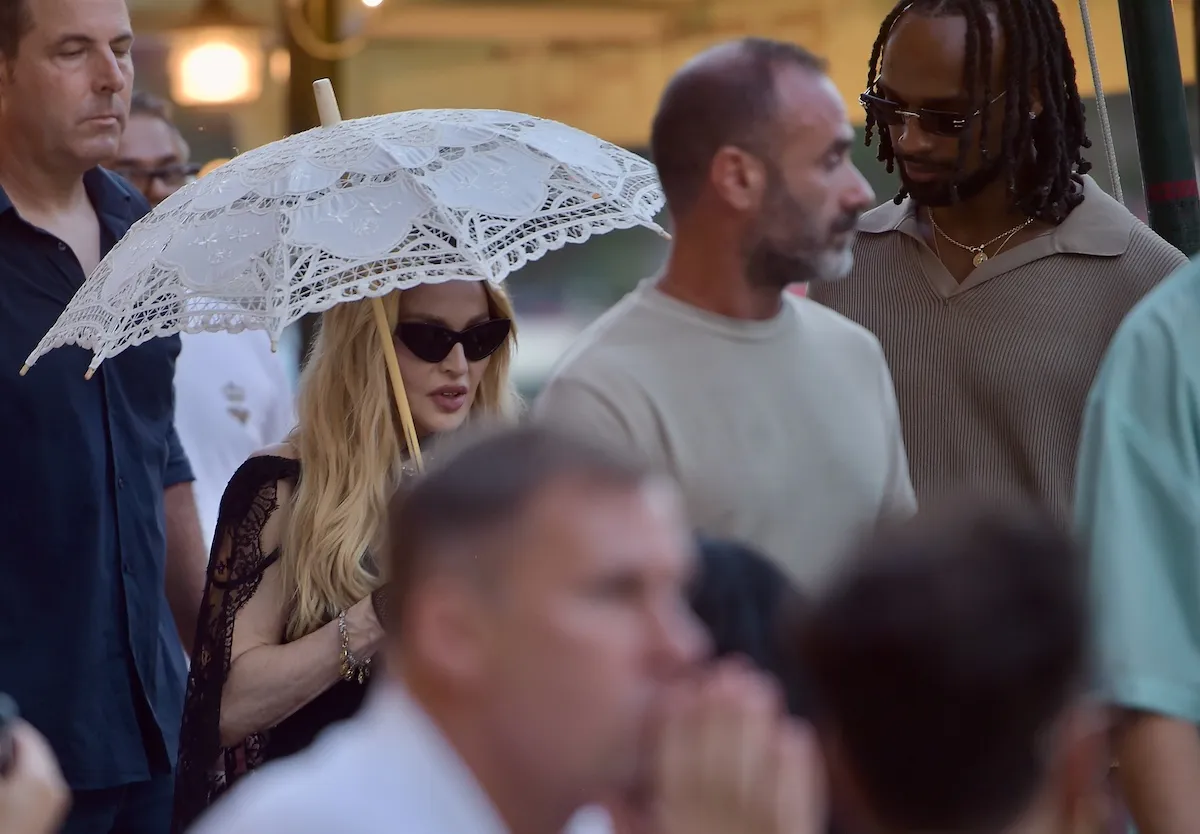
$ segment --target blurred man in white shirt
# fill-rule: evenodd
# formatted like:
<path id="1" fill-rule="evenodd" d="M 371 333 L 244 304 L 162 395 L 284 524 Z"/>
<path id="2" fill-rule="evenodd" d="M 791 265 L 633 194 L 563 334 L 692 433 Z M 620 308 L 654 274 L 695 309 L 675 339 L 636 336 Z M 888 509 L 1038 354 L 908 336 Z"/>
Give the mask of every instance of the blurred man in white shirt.
<path id="1" fill-rule="evenodd" d="M 295 424 L 293 390 L 282 358 L 273 351 L 268 335 L 260 330 L 237 333 L 182 334 L 182 349 L 176 365 L 176 427 L 195 474 L 194 494 L 206 543 L 212 543 L 221 498 L 232 473 L 254 452 L 282 441 Z M 190 149 L 173 122 L 167 103 L 143 91 L 134 94 L 129 117 L 117 158 L 108 167 L 131 182 L 154 207 L 196 176 L 200 167 L 189 162 Z"/>
<path id="2" fill-rule="evenodd" d="M 327 731 L 304 753 L 268 766 L 240 784 L 192 829 L 193 834 L 248 834 L 260 832 L 371 834 L 580 834 L 608 830 L 604 815 L 588 805 L 645 785 L 651 762 L 644 741 L 667 689 L 696 668 L 707 642 L 684 596 L 696 553 L 677 489 L 669 480 L 603 449 L 543 428 L 508 429 L 470 445 L 418 479 L 398 505 L 389 530 L 391 591 L 375 602 L 390 636 L 381 657 L 374 658 L 375 688 L 359 716 Z"/>

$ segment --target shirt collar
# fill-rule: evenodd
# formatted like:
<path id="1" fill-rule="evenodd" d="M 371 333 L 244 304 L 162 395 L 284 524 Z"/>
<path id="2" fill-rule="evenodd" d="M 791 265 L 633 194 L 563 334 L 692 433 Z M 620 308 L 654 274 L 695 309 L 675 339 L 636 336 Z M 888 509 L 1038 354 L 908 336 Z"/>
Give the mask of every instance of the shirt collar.
<path id="1" fill-rule="evenodd" d="M 1115 257 L 1124 254 L 1129 245 L 1137 220 L 1126 208 L 1103 191 L 1091 176 L 1083 175 L 1083 202 L 1074 209 L 1063 222 L 1050 233 L 1054 252 L 1105 257 Z M 896 231 L 921 240 L 914 214 L 916 207 L 912 198 L 905 198 L 900 204 L 890 201 L 866 213 L 860 221 L 859 230 L 866 234 L 883 234 Z"/>
<path id="2" fill-rule="evenodd" d="M 142 197 L 127 183 L 116 175 L 100 167 L 95 167 L 84 173 L 83 180 L 86 192 L 102 223 L 119 239 L 145 212 L 147 207 Z M 12 201 L 0 186 L 0 216 L 14 209 Z"/>
<path id="3" fill-rule="evenodd" d="M 455 803 L 454 816 L 458 821 L 470 821 L 469 828 L 478 834 L 507 834 L 507 829 L 498 812 L 470 769 L 431 717 L 401 683 L 388 681 L 369 691 L 363 715 L 367 721 L 375 723 L 380 732 L 375 736 L 391 756 L 403 750 L 407 761 L 396 763 L 400 770 L 418 760 L 444 797 L 453 797 Z"/>
<path id="4" fill-rule="evenodd" d="M 407 751 L 409 758 L 403 762 L 394 762 L 396 772 L 405 773 L 405 766 L 416 763 L 435 780 L 443 798 L 453 801 L 453 820 L 463 825 L 452 827 L 454 831 L 469 831 L 473 834 L 508 834 L 508 829 L 488 796 L 471 771 L 426 711 L 401 683 L 389 680 L 376 685 L 369 693 L 360 719 L 375 725 L 372 736 L 389 755 L 394 756 L 397 751 Z M 587 806 L 579 811 L 566 825 L 562 834 L 612 834 L 613 828 L 609 815 L 600 806 Z M 452 818 L 446 817 L 439 821 L 446 824 Z"/>

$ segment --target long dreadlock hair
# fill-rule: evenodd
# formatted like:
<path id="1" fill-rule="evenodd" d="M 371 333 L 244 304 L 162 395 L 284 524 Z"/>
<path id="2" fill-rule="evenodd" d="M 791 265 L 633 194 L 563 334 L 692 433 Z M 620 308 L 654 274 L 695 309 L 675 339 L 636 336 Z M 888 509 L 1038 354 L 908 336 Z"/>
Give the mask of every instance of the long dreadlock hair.
<path id="1" fill-rule="evenodd" d="M 878 77 L 883 50 L 895 22 L 908 11 L 930 16 L 962 15 L 966 22 L 965 90 L 974 90 L 979 78 L 983 79 L 984 103 L 995 98 L 990 82 L 993 42 L 989 11 L 994 11 L 1004 35 L 1006 79 L 1002 146 L 995 152 L 985 146 L 981 149 L 984 164 L 998 160 L 1012 160 L 1006 165 L 1009 188 L 1017 197 L 1016 206 L 1028 216 L 1053 224 L 1060 223 L 1082 200 L 1082 177 L 1092 166 L 1082 157 L 1082 149 L 1092 147 L 1085 131 L 1085 113 L 1076 82 L 1076 72 L 1063 24 L 1054 0 L 900 0 L 882 23 L 869 60 L 867 88 L 872 91 Z M 866 145 L 870 147 L 874 133 L 878 132 L 879 147 L 877 157 L 891 174 L 895 168 L 895 157 L 889 132 L 868 110 L 866 124 Z M 1037 119 L 1032 119 L 1031 79 L 1035 79 L 1044 109 Z M 991 107 L 984 107 L 979 136 L 988 136 Z M 964 168 L 969 143 L 959 142 L 959 170 Z M 898 204 L 908 195 L 903 186 L 894 199 Z"/>

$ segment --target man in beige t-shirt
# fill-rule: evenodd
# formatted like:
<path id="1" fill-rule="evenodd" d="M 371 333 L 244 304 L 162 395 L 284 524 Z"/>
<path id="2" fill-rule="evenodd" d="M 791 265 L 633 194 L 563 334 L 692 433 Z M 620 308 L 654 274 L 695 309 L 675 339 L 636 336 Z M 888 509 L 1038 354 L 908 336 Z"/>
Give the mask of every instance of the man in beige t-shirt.
<path id="1" fill-rule="evenodd" d="M 558 422 L 635 448 L 674 473 L 684 489 L 692 520 L 703 533 L 746 542 L 771 557 L 805 588 L 818 585 L 859 534 L 885 516 L 911 513 L 915 507 L 891 379 L 878 341 L 863 328 L 786 290 L 795 281 L 836 279 L 850 271 L 852 234 L 859 215 L 872 204 L 872 192 L 848 157 L 854 135 L 839 95 L 818 59 L 797 46 L 751 38 L 719 46 L 692 60 L 669 84 L 655 119 L 651 144 L 675 227 L 674 245 L 662 277 L 647 280 L 588 329 L 557 370 L 534 407 L 534 418 Z"/>

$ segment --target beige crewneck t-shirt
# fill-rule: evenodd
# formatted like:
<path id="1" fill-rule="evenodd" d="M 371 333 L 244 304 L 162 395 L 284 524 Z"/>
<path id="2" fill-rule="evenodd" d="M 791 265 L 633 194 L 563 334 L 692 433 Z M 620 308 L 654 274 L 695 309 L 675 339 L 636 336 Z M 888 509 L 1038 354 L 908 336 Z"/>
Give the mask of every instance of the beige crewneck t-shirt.
<path id="1" fill-rule="evenodd" d="M 660 293 L 650 278 L 587 329 L 553 375 L 533 409 L 534 418 L 554 422 L 639 451 L 675 475 L 682 487 L 691 519 L 701 532 L 746 542 L 772 558 L 807 589 L 820 583 L 860 534 L 886 516 L 910 514 L 915 508 L 892 382 L 879 344 L 868 331 L 820 305 L 786 293 L 781 314 L 765 322 L 734 320 L 703 311 Z"/>

